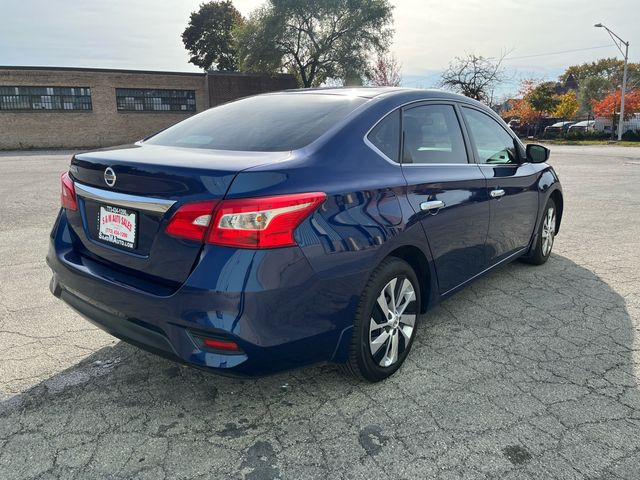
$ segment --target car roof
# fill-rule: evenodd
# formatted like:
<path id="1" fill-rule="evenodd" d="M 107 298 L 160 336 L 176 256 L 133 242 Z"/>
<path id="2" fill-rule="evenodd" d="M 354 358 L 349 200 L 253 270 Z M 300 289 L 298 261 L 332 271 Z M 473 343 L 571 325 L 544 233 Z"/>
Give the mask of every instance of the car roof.
<path id="1" fill-rule="evenodd" d="M 590 124 L 595 123 L 595 120 L 582 120 L 584 121 L 580 121 L 574 124 L 573 126 L 581 126 Z"/>
<path id="2" fill-rule="evenodd" d="M 278 92 L 268 93 L 266 95 L 279 94 L 293 94 L 297 95 L 314 94 L 339 95 L 343 96 L 360 97 L 370 99 L 382 96 L 388 97 L 414 93 L 426 99 L 433 98 L 441 99 L 445 98 L 453 100 L 463 100 L 467 101 L 472 100 L 467 97 L 446 91 L 433 89 L 421 89 L 398 87 L 323 87 L 319 88 L 311 88 L 286 90 Z"/>
<path id="3" fill-rule="evenodd" d="M 295 89 L 266 93 L 260 95 L 308 95 L 312 94 L 346 96 L 366 99 L 368 106 L 363 108 L 370 108 L 379 102 L 394 108 L 416 102 L 433 100 L 458 102 L 481 109 L 487 114 L 497 119 L 501 118 L 493 110 L 486 105 L 474 99 L 458 94 L 436 89 L 422 89 L 398 87 L 326 87 L 322 88 Z"/>
<path id="4" fill-rule="evenodd" d="M 366 98 L 374 98 L 380 95 L 398 92 L 404 92 L 414 90 L 412 89 L 397 87 L 322 87 L 320 88 L 311 88 L 303 89 L 287 90 L 282 93 L 297 94 L 324 94 L 331 95 L 354 96 Z"/>

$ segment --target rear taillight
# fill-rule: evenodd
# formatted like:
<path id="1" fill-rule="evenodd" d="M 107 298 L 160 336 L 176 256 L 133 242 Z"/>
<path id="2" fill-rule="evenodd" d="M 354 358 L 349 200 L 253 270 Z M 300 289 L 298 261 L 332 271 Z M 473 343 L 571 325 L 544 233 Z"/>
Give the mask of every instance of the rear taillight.
<path id="1" fill-rule="evenodd" d="M 244 199 L 223 200 L 216 210 L 211 228 L 208 233 L 207 242 L 213 244 L 243 248 L 275 248 L 295 245 L 294 232 L 298 225 L 316 209 L 326 198 L 326 194 L 320 192 L 306 193 Z"/>
<path id="2" fill-rule="evenodd" d="M 202 202 L 188 203 L 179 208 L 172 217 L 166 228 L 166 232 L 170 235 L 180 238 L 202 242 L 208 229 L 214 209 L 217 203 L 216 201 L 204 201 Z"/>
<path id="3" fill-rule="evenodd" d="M 167 232 L 177 237 L 200 241 L 204 239 L 207 243 L 233 247 L 259 249 L 284 247 L 295 245 L 294 232 L 298 225 L 314 211 L 326 198 L 326 194 L 320 192 L 306 193 L 244 199 L 232 199 L 219 202 L 202 202 L 186 204 L 175 213 L 167 227 Z"/>
<path id="4" fill-rule="evenodd" d="M 61 175 L 61 207 L 70 210 L 77 210 L 77 202 L 74 184 L 68 172 L 66 172 Z"/>

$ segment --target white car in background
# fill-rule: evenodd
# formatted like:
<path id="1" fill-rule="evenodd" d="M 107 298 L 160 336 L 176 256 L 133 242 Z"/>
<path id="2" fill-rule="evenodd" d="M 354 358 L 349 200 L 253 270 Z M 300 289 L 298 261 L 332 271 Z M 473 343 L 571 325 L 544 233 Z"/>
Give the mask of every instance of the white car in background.
<path id="1" fill-rule="evenodd" d="M 585 121 L 581 121 L 571 125 L 568 129 L 569 132 L 591 132 L 595 131 L 595 120 L 587 120 Z"/>

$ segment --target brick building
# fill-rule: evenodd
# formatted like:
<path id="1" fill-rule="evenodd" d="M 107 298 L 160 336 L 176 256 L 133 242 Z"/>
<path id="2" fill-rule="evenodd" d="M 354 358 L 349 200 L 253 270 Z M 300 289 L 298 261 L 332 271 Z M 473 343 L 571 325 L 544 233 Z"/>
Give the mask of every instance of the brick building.
<path id="1" fill-rule="evenodd" d="M 0 67 L 0 150 L 40 148 L 85 148 L 104 147 L 136 141 L 208 108 L 233 99 L 264 92 L 296 88 L 295 79 L 289 75 L 268 76 L 237 73 L 190 73 L 49 67 Z"/>

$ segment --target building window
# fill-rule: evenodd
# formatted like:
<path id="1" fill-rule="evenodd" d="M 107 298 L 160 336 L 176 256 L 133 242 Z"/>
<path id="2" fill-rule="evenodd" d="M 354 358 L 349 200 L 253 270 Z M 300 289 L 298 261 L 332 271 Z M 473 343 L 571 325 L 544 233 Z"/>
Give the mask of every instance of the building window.
<path id="1" fill-rule="evenodd" d="M 196 112 L 195 90 L 144 89 L 136 89 L 116 88 L 116 94 L 117 110 L 124 112 Z"/>
<path id="2" fill-rule="evenodd" d="M 0 111 L 92 111 L 91 92 L 89 87 L 52 87 L 30 86 L 0 86 Z"/>

